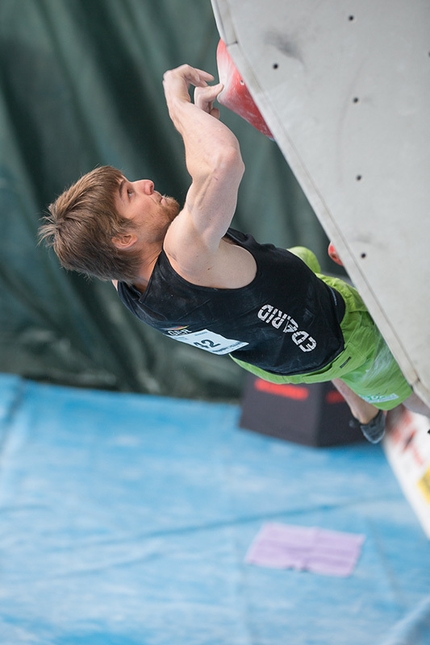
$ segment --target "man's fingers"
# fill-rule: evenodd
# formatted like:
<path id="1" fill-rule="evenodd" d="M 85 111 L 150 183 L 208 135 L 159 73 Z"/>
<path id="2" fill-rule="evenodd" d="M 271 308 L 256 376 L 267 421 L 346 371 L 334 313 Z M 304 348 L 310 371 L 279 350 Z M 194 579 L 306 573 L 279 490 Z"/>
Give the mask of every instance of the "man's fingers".
<path id="1" fill-rule="evenodd" d="M 198 75 L 198 77 L 206 83 L 206 82 L 214 80 L 214 76 L 211 74 L 203 70 L 201 70 L 197 68 L 192 68 Z"/>
<path id="2" fill-rule="evenodd" d="M 184 64 L 177 68 L 165 72 L 163 81 L 168 82 L 175 79 L 180 78 L 197 87 L 206 87 L 209 81 L 213 80 L 213 75 L 209 73 L 186 64 Z"/>
<path id="3" fill-rule="evenodd" d="M 208 111 L 207 106 L 213 102 L 223 89 L 223 85 L 219 83 L 213 86 L 197 87 L 194 94 L 194 101 L 197 106 L 201 109 Z"/>

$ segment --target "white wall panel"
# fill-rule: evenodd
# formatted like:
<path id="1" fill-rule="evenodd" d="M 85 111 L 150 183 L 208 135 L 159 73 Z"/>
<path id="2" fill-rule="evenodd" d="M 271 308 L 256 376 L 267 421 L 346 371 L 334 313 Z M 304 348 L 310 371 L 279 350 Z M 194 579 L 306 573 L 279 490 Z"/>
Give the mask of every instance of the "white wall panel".
<path id="1" fill-rule="evenodd" d="M 348 272 L 360 292 L 409 381 L 430 405 L 430 326 L 427 320 L 430 310 L 428 293 L 430 278 L 430 4 L 427 0 L 248 0 L 211 0 L 220 34 L 285 157 L 299 181 L 328 235 L 334 242 Z"/>

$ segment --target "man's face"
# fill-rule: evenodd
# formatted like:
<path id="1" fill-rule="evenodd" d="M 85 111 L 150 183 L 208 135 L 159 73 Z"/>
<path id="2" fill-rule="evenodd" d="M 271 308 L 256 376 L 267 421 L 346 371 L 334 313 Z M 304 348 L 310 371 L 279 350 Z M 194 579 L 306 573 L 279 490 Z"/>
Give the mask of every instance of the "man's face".
<path id="1" fill-rule="evenodd" d="M 178 202 L 174 198 L 162 196 L 159 192 L 154 190 L 154 183 L 150 180 L 144 179 L 132 182 L 123 177 L 119 184 L 118 191 L 115 197 L 115 206 L 119 215 L 133 223 L 133 227 L 137 232 L 154 234 L 159 230 L 164 235 L 168 226 L 178 214 L 180 210 Z"/>

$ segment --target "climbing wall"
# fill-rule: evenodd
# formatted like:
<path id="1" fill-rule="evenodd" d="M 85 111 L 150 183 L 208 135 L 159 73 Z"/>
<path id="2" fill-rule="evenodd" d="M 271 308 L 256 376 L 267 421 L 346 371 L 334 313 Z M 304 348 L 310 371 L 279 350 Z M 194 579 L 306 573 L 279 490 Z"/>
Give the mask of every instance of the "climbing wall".
<path id="1" fill-rule="evenodd" d="M 211 0 L 220 35 L 269 129 L 299 181 L 328 235 L 333 241 L 348 273 L 360 292 L 408 380 L 420 396 L 430 404 L 430 327 L 427 321 L 429 310 L 430 254 L 430 4 L 425 0 L 332 0 L 328 2 L 308 0 Z"/>

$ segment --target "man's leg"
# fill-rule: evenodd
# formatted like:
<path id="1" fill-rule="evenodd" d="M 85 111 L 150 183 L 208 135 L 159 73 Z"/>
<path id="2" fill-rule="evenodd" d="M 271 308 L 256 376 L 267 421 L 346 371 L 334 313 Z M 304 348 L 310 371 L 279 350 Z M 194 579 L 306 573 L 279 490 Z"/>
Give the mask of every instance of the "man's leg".
<path id="1" fill-rule="evenodd" d="M 367 440 L 373 443 L 378 443 L 383 437 L 385 433 L 385 415 L 383 411 L 376 408 L 376 407 L 362 399 L 356 394 L 340 379 L 333 379 L 332 383 L 342 395 L 349 406 L 352 414 L 359 422 L 360 428 Z"/>
<path id="2" fill-rule="evenodd" d="M 349 406 L 352 414 L 360 423 L 367 424 L 377 416 L 378 410 L 376 407 L 362 399 L 349 388 L 342 380 L 337 378 L 332 381 L 334 385 L 344 398 Z"/>

